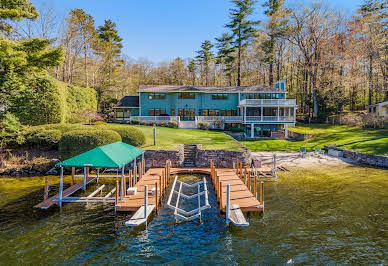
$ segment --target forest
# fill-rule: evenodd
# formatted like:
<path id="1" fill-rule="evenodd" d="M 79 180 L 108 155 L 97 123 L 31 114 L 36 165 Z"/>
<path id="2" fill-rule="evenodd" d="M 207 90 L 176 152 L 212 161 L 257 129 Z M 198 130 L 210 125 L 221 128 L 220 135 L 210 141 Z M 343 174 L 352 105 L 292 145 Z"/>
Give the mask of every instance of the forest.
<path id="1" fill-rule="evenodd" d="M 291 7 L 283 0 L 267 0 L 258 2 L 254 0 L 231 0 L 228 19 L 225 23 L 225 33 L 198 44 L 195 58 L 176 57 L 173 61 L 155 63 L 147 60 L 136 60 L 122 53 L 123 43 L 114 21 L 106 19 L 102 25 L 96 25 L 92 15 L 81 9 L 74 9 L 61 21 L 50 6 L 42 6 L 39 10 L 27 0 L 0 1 L 2 8 L 0 16 L 0 97 L 3 107 L 15 113 L 23 120 L 19 108 L 27 99 L 41 97 L 42 87 L 50 88 L 53 83 L 80 89 L 90 88 L 96 91 L 99 112 L 108 116 L 119 99 L 126 95 L 135 95 L 139 85 L 160 85 L 245 86 L 263 84 L 272 87 L 277 80 L 285 80 L 289 98 L 296 98 L 300 115 L 321 121 L 330 115 L 363 110 L 368 105 L 388 99 L 387 65 L 388 61 L 387 24 L 387 2 L 383 0 L 367 0 L 352 14 L 345 14 L 325 4 L 316 2 L 311 4 Z M 266 19 L 261 21 L 255 18 L 258 9 L 265 14 Z M 90 99 L 85 105 L 89 109 L 96 110 L 94 100 Z"/>

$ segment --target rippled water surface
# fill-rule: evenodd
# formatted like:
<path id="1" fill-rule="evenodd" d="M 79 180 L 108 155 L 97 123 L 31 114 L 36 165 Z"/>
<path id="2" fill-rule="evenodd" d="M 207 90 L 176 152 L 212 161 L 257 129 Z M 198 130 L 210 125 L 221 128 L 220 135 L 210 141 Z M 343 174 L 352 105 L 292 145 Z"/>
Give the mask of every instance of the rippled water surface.
<path id="1" fill-rule="evenodd" d="M 143 226 L 135 229 L 126 228 L 123 223 L 131 215 L 115 214 L 111 205 L 81 204 L 65 204 L 61 211 L 56 207 L 46 211 L 33 209 L 32 206 L 39 202 L 42 195 L 43 178 L 0 178 L 0 264 L 88 264 L 133 263 L 183 264 L 188 263 L 202 264 L 217 263 L 221 264 L 298 263 L 388 263 L 388 171 L 348 166 L 349 167 L 312 169 L 294 169 L 290 172 L 281 172 L 279 182 L 265 181 L 265 215 L 249 214 L 250 227 L 242 228 L 225 226 L 224 218 L 220 216 L 215 205 L 214 194 L 209 195 L 212 208 L 204 211 L 202 222 L 176 222 L 171 211 L 163 206 L 158 215 L 154 215 L 147 228 Z M 57 177 L 51 177 L 51 194 L 57 189 Z M 113 180 L 99 180 L 108 185 L 107 190 L 113 186 Z M 86 192 L 90 192 L 98 186 L 94 184 Z"/>

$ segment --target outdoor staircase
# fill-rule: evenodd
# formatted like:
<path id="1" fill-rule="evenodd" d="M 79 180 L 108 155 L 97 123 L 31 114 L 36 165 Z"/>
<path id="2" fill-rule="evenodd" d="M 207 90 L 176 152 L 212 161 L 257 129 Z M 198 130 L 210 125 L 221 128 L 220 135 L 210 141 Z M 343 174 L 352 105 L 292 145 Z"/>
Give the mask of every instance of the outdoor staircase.
<path id="1" fill-rule="evenodd" d="M 180 128 L 191 129 L 196 129 L 197 127 L 196 123 L 194 122 L 196 121 L 181 121 L 179 122 L 179 126 Z"/>
<path id="2" fill-rule="evenodd" d="M 197 149 L 197 145 L 195 144 L 185 144 L 184 147 L 184 157 L 183 166 L 186 167 L 195 167 L 196 155 Z"/>

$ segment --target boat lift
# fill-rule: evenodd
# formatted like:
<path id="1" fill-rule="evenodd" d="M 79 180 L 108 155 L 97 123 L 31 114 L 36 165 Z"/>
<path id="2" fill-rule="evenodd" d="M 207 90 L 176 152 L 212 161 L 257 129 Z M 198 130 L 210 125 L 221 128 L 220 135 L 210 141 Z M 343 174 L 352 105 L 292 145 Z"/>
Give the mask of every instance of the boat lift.
<path id="1" fill-rule="evenodd" d="M 175 217 L 185 221 L 190 221 L 199 218 L 201 221 L 201 213 L 202 211 L 211 207 L 208 200 L 208 194 L 207 183 L 205 178 L 203 178 L 203 181 L 200 181 L 193 184 L 188 184 L 182 181 L 178 180 L 178 176 L 176 176 L 168 199 L 167 205 L 170 209 L 174 210 L 174 215 Z M 185 199 L 191 199 L 198 198 L 198 208 L 194 209 L 190 211 L 186 211 L 180 208 L 179 207 L 180 199 L 181 197 Z M 185 195 L 182 191 L 183 186 L 191 188 L 197 188 L 197 193 L 192 195 Z M 175 206 L 170 203 L 175 193 L 177 196 Z M 201 196 L 204 195 L 205 204 L 201 207 Z M 203 183 L 203 191 L 201 191 L 201 186 Z M 178 190 L 174 189 L 178 186 Z"/>

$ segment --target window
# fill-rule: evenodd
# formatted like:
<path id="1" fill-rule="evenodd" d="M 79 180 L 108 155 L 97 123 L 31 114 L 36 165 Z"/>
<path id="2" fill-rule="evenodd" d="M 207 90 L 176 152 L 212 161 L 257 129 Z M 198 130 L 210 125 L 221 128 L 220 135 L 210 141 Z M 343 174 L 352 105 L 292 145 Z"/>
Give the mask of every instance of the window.
<path id="1" fill-rule="evenodd" d="M 171 109 L 171 116 L 175 116 L 175 109 Z"/>
<path id="2" fill-rule="evenodd" d="M 166 110 L 164 109 L 149 109 L 149 116 L 158 116 L 166 114 Z"/>
<path id="3" fill-rule="evenodd" d="M 228 95 L 226 94 L 212 94 L 212 99 L 215 100 L 226 100 L 228 99 Z"/>
<path id="4" fill-rule="evenodd" d="M 178 94 L 178 99 L 195 99 L 195 94 L 190 92 L 183 92 Z"/>
<path id="5" fill-rule="evenodd" d="M 122 119 L 123 117 L 123 112 L 121 109 L 120 111 L 116 111 L 116 119 Z"/>
<path id="6" fill-rule="evenodd" d="M 224 109 L 226 110 L 221 110 L 221 116 L 236 116 L 236 110 L 232 109 Z"/>
<path id="7" fill-rule="evenodd" d="M 166 94 L 164 93 L 150 93 L 149 95 L 148 93 L 148 98 L 151 99 L 164 99 L 166 98 Z"/>

